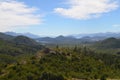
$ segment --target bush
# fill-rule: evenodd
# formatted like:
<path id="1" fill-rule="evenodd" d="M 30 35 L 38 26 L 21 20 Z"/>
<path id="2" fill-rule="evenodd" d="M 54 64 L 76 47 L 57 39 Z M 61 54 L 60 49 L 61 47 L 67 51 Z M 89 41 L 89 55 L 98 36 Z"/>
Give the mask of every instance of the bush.
<path id="1" fill-rule="evenodd" d="M 51 73 L 46 72 L 42 73 L 41 78 L 40 76 L 39 80 L 65 80 L 63 76 L 61 75 L 56 75 L 52 73 Z"/>

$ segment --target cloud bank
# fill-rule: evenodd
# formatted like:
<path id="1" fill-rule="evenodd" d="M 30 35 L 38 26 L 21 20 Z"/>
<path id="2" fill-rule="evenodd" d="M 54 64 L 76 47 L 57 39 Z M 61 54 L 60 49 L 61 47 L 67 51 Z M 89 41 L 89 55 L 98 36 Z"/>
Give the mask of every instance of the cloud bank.
<path id="1" fill-rule="evenodd" d="M 39 17 L 41 16 L 36 13 L 37 9 L 32 7 L 28 7 L 27 5 L 22 2 L 19 2 L 15 0 L 0 0 L 0 31 L 4 32 L 5 31 L 11 30 L 17 27 L 19 27 L 23 26 L 21 27 L 25 26 L 23 27 L 27 26 L 40 24 L 42 21 L 43 20 Z"/>
<path id="2" fill-rule="evenodd" d="M 83 20 L 85 19 L 89 19 L 101 16 L 103 13 L 107 13 L 114 10 L 118 8 L 118 2 L 115 0 L 67 0 L 68 8 L 55 8 L 54 11 L 56 13 L 63 16 L 70 18 Z"/>

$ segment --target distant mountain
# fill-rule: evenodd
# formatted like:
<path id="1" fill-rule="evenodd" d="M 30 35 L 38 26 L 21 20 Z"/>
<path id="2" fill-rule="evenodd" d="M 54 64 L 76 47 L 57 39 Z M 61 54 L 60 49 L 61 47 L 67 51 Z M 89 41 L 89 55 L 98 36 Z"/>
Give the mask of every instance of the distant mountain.
<path id="1" fill-rule="evenodd" d="M 86 34 L 81 34 L 69 35 L 74 37 L 80 39 L 83 41 L 87 41 L 87 42 L 91 41 L 89 42 L 93 41 L 91 42 L 95 41 L 99 41 L 112 37 L 116 38 L 120 38 L 120 33 L 107 32 L 105 33 L 100 33 Z"/>
<path id="2" fill-rule="evenodd" d="M 96 36 L 92 37 L 86 36 L 81 38 L 80 39 L 84 41 L 88 41 L 89 42 L 90 41 L 91 42 L 104 40 L 105 39 L 110 37 L 100 36 Z"/>
<path id="3" fill-rule="evenodd" d="M 13 36 L 18 36 L 22 35 L 25 36 L 32 38 L 39 38 L 39 36 L 37 35 L 35 35 L 31 33 L 21 33 L 9 32 L 5 32 L 5 34 Z"/>
<path id="4" fill-rule="evenodd" d="M 76 44 L 75 45 L 88 42 L 92 42 L 90 40 L 80 39 L 75 38 L 70 36 L 68 37 L 64 36 L 60 35 L 62 36 L 54 37 L 56 38 L 46 37 L 36 39 L 37 41 L 45 44 L 74 44 L 72 45 Z"/>
<path id="5" fill-rule="evenodd" d="M 94 46 L 98 47 L 96 48 L 102 48 L 104 49 L 109 48 L 107 49 L 112 48 L 114 49 L 115 48 L 120 48 L 120 39 L 118 39 L 111 37 L 112 38 L 108 38 L 102 41 L 97 42 Z"/>
<path id="6" fill-rule="evenodd" d="M 60 36 L 54 38 L 48 37 L 37 38 L 36 40 L 39 42 L 46 44 L 78 44 L 89 43 L 103 40 L 109 37 L 103 36 L 84 36 L 80 38 L 77 38 L 73 36 L 64 36 L 60 35 Z"/>
<path id="7" fill-rule="evenodd" d="M 102 38 L 107 38 L 111 37 L 120 38 L 120 33 L 107 32 L 105 33 L 99 33 L 87 34 L 80 34 L 70 35 L 77 38 L 80 38 L 88 36 L 92 38 L 97 38 L 95 37 Z"/>
<path id="8" fill-rule="evenodd" d="M 54 38 L 50 37 L 40 37 L 36 35 L 29 33 L 19 33 L 9 32 L 4 33 L 8 35 L 5 36 L 8 38 L 12 38 L 10 37 L 12 36 L 16 37 L 14 36 L 26 36 L 34 39 L 38 42 L 42 43 L 43 44 L 73 44 L 77 45 L 75 44 L 89 43 L 99 41 L 101 41 L 108 38 L 113 37 L 118 39 L 119 37 L 120 39 L 120 33 L 114 33 L 110 32 L 104 33 L 100 33 L 86 34 L 80 34 L 76 35 L 64 36 L 60 35 L 60 36 Z M 2 32 L 1 34 L 3 35 Z M 9 36 L 10 34 L 11 36 Z"/>
<path id="9" fill-rule="evenodd" d="M 2 33 L 0 33 L 0 38 L 6 40 L 10 40 L 14 38 L 13 36 Z"/>

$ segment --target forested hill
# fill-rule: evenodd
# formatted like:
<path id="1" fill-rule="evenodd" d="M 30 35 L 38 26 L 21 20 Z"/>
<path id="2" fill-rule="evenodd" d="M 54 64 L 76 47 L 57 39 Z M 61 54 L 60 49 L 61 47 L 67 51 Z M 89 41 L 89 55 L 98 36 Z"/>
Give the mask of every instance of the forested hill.
<path id="1" fill-rule="evenodd" d="M 15 38 L 13 36 L 4 34 L 5 33 L 0 33 L 0 38 L 5 40 L 9 40 Z"/>
<path id="2" fill-rule="evenodd" d="M 120 39 L 118 39 L 111 37 L 113 38 L 108 38 L 102 41 L 97 42 L 95 45 L 95 47 L 100 48 L 102 48 L 107 49 L 105 48 L 109 49 L 112 48 L 113 49 L 120 48 Z"/>
<path id="3" fill-rule="evenodd" d="M 17 62 L 9 64 L 3 63 L 0 64 L 0 80 L 82 80 L 99 80 L 114 79 L 119 80 L 120 78 L 120 73 L 119 75 L 120 69 L 120 56 L 113 55 L 109 54 L 100 54 L 96 53 L 88 48 L 84 47 L 80 48 L 81 47 L 69 48 L 61 48 L 57 47 L 53 49 L 46 49 L 39 52 L 32 56 L 27 56 L 24 58 L 19 58 L 18 57 Z"/>
<path id="4" fill-rule="evenodd" d="M 31 45 L 31 46 L 34 45 L 40 45 L 40 43 L 38 43 L 33 39 L 23 36 L 18 36 L 14 38 L 13 37 L 12 42 L 18 44 Z"/>
<path id="5" fill-rule="evenodd" d="M 43 48 L 45 47 L 39 44 L 41 43 L 38 43 L 34 40 L 30 38 L 23 36 L 19 36 L 15 37 L 11 36 L 1 33 L 0 40 L 0 54 L 6 54 L 15 56 L 18 55 L 23 54 L 27 54 L 36 53 L 37 51 L 42 49 Z"/>

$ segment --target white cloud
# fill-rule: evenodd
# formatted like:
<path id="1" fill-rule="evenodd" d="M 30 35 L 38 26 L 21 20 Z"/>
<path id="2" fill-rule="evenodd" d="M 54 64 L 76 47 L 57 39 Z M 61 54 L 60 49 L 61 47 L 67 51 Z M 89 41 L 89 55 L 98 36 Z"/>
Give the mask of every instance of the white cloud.
<path id="1" fill-rule="evenodd" d="M 118 8 L 118 2 L 115 0 L 66 0 L 69 2 L 67 2 L 69 6 L 67 7 L 69 8 L 55 8 L 54 11 L 56 13 L 69 18 L 78 19 L 88 19 L 98 17 L 102 15 L 104 13 L 106 13 L 114 10 Z"/>
<path id="2" fill-rule="evenodd" d="M 19 27 L 23 26 L 21 27 L 25 26 L 23 27 L 27 26 L 40 24 L 42 21 L 40 15 L 39 15 L 36 13 L 37 9 L 32 7 L 33 8 L 29 7 L 22 2 L 19 2 L 15 0 L 0 0 L 0 31 L 5 32 L 3 31 L 7 31 L 13 29 L 17 27 Z"/>

